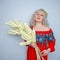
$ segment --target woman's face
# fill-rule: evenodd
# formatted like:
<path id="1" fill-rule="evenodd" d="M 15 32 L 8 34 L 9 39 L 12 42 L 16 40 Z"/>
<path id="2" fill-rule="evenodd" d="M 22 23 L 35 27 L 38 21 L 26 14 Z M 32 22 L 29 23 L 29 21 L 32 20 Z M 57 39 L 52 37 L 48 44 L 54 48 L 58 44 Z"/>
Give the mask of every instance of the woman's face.
<path id="1" fill-rule="evenodd" d="M 38 22 L 42 22 L 44 19 L 44 15 L 42 11 L 38 11 L 40 12 L 37 12 L 34 18 L 35 21 Z"/>

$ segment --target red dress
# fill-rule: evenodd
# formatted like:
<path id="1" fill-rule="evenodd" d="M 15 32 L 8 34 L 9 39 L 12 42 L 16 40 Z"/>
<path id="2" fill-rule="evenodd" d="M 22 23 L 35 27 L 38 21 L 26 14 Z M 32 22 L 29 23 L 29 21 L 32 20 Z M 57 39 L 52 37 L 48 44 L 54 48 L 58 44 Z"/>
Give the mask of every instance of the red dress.
<path id="1" fill-rule="evenodd" d="M 36 35 L 36 41 L 37 45 L 41 51 L 45 50 L 49 48 L 51 49 L 50 53 L 51 52 L 55 51 L 55 38 L 53 34 L 51 27 L 48 31 L 35 31 Z M 37 58 L 35 50 L 33 47 L 28 45 L 27 52 L 27 60 L 37 60 Z M 48 60 L 48 55 L 42 57 L 44 57 L 44 60 Z"/>

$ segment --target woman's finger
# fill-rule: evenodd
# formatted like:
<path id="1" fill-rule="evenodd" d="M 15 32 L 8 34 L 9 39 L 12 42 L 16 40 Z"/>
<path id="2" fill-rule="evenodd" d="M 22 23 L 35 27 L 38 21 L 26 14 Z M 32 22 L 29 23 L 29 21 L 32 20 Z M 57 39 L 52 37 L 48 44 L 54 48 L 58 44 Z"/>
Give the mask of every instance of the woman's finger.
<path id="1" fill-rule="evenodd" d="M 44 50 L 41 52 L 43 56 L 46 56 L 48 54 L 47 50 Z"/>

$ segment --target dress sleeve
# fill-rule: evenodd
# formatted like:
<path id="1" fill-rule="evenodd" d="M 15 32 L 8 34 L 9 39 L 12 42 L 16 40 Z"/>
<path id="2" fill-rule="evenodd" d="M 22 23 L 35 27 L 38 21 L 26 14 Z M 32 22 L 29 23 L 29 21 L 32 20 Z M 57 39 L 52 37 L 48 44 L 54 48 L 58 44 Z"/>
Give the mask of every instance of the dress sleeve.
<path id="1" fill-rule="evenodd" d="M 55 50 L 55 44 L 56 40 L 53 32 L 51 28 L 51 31 L 48 35 L 48 48 L 52 49 L 51 50 L 50 52 L 56 51 Z"/>

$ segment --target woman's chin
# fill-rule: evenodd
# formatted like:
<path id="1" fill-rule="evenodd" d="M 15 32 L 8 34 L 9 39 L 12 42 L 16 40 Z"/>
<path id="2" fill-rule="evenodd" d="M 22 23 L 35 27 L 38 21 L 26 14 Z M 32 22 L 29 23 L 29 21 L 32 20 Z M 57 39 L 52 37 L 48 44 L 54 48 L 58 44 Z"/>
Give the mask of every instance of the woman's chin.
<path id="1" fill-rule="evenodd" d="M 42 20 L 36 20 L 36 22 L 42 22 Z"/>

